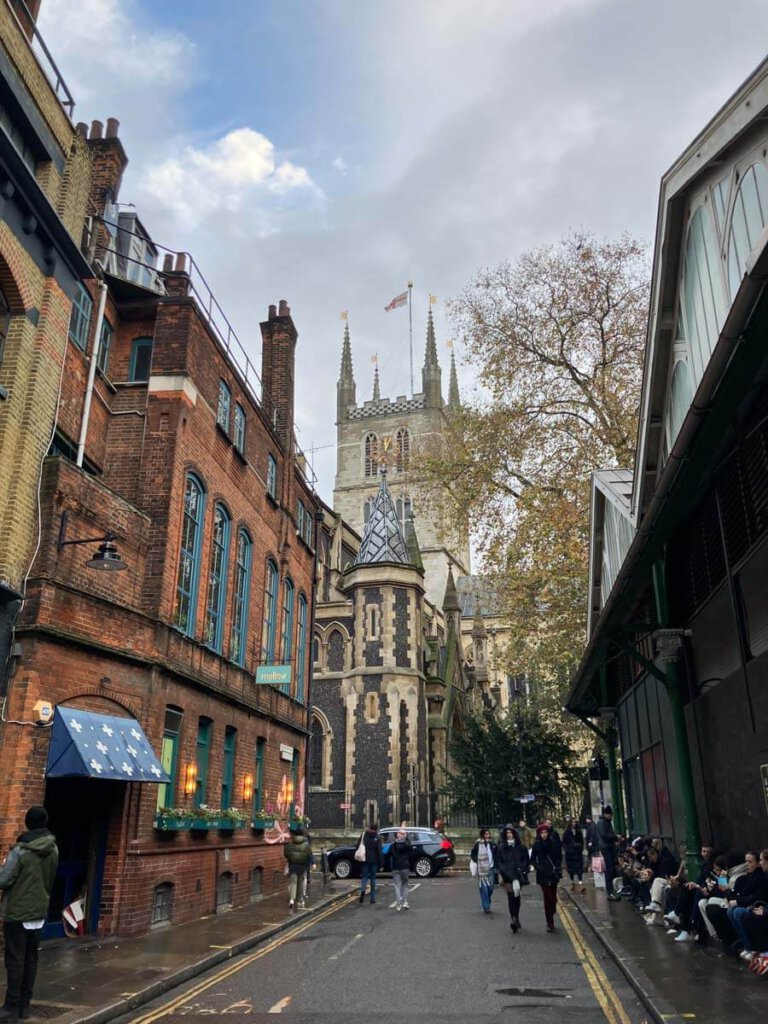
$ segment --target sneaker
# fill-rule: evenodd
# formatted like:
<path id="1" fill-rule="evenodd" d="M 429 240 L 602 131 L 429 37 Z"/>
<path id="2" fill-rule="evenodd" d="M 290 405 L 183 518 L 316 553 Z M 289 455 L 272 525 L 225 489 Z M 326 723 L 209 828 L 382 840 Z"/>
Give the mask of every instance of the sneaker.
<path id="1" fill-rule="evenodd" d="M 610 901 L 619 901 L 621 900 L 621 896 L 617 894 L 613 893 L 609 893 L 607 899 Z"/>
<path id="2" fill-rule="evenodd" d="M 304 909 L 305 907 L 305 902 L 300 900 L 297 904 L 298 909 Z"/>
<path id="3" fill-rule="evenodd" d="M 743 960 L 747 962 L 751 961 L 752 957 L 754 955 L 752 951 L 742 950 L 739 955 Z"/>
<path id="4" fill-rule="evenodd" d="M 402 904 L 398 902 L 395 907 L 396 911 L 399 912 L 403 909 L 403 905 Z"/>
<path id="5" fill-rule="evenodd" d="M 290 899 L 292 900 L 289 900 L 289 909 L 293 910 L 294 908 L 294 900 Z"/>
<path id="6" fill-rule="evenodd" d="M 651 926 L 656 924 L 656 913 L 649 913 L 644 916 L 644 921 L 646 925 Z"/>
<path id="7" fill-rule="evenodd" d="M 655 901 L 651 901 L 647 906 L 646 910 L 656 913 L 661 913 L 662 907 Z"/>
<path id="8" fill-rule="evenodd" d="M 403 903 L 403 909 L 407 910 L 411 908 L 409 908 L 409 903 L 406 899 Z"/>
<path id="9" fill-rule="evenodd" d="M 694 941 L 694 937 L 686 931 L 681 931 L 674 939 L 675 942 L 690 942 Z"/>
<path id="10" fill-rule="evenodd" d="M 666 930 L 666 934 L 673 937 L 677 935 L 679 931 L 675 928 L 673 927 Z"/>
<path id="11" fill-rule="evenodd" d="M 664 915 L 664 920 L 672 924 L 677 925 L 681 923 L 679 918 L 676 912 L 672 911 Z"/>

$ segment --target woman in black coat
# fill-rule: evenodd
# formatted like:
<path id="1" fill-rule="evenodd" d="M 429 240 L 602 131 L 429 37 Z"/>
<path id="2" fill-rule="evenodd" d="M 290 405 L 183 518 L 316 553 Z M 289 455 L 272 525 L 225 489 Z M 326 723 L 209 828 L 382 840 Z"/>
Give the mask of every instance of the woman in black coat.
<path id="1" fill-rule="evenodd" d="M 507 824 L 502 831 L 496 857 L 496 867 L 507 895 L 511 922 L 510 926 L 515 934 L 521 926 L 519 916 L 521 901 L 521 886 L 527 883 L 527 874 L 529 866 L 529 852 L 522 842 L 518 833 L 511 824 Z"/>
<path id="2" fill-rule="evenodd" d="M 537 875 L 536 880 L 542 891 L 547 929 L 550 933 L 555 931 L 554 919 L 557 903 L 557 890 L 562 871 L 562 851 L 561 844 L 554 839 L 547 824 L 542 823 L 537 828 L 537 838 L 533 845 L 531 853 L 531 863 L 536 869 Z"/>
<path id="3" fill-rule="evenodd" d="M 571 891 L 575 891 L 578 883 L 581 892 L 585 892 L 586 888 L 583 883 L 583 867 L 584 837 L 580 827 L 575 819 L 570 819 L 563 835 L 562 842 L 565 855 L 566 868 L 571 879 Z"/>

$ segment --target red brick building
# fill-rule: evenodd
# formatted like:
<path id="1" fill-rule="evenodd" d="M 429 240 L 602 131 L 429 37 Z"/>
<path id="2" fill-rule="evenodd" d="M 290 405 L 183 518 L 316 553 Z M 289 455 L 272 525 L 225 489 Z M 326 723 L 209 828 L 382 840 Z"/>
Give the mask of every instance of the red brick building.
<path id="1" fill-rule="evenodd" d="M 168 921 L 177 923 L 247 902 L 282 884 L 281 834 L 297 805 L 302 810 L 317 503 L 294 440 L 294 364 L 297 332 L 286 302 L 271 307 L 262 327 L 261 379 L 189 255 L 160 252 L 134 214 L 120 214 L 116 196 L 127 159 L 113 122 L 77 127 L 90 152 L 93 171 L 83 247 L 97 274 L 74 298 L 52 453 L 44 461 L 40 492 L 40 543 L 13 636 L 0 754 L 0 845 L 7 850 L 30 803 L 46 802 L 62 856 L 48 930 L 57 933 L 62 907 L 84 894 L 89 933 L 133 935 Z M 135 722 L 172 780 L 161 785 L 126 779 L 102 778 L 96 755 L 77 775 L 53 778 L 52 751 L 79 738 L 66 732 L 84 711 Z M 57 709 L 52 728 L 35 726 L 40 700 Z M 279 685 L 257 683 L 257 670 L 278 665 Z M 85 564 L 99 564 L 119 557 L 126 569 L 106 572 Z M 273 827 L 259 818 L 272 811 L 278 819 Z"/>

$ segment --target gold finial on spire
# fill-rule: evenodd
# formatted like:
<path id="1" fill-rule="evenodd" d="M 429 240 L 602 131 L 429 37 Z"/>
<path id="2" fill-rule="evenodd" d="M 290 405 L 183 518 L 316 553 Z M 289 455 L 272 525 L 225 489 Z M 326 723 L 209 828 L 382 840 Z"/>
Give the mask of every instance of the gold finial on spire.
<path id="1" fill-rule="evenodd" d="M 448 340 L 446 343 L 447 348 L 452 351 L 454 347 L 454 343 L 453 340 Z"/>
<path id="2" fill-rule="evenodd" d="M 348 310 L 342 310 L 340 314 L 340 318 L 343 322 L 348 320 Z"/>
<path id="3" fill-rule="evenodd" d="M 377 354 L 373 354 L 371 357 L 371 363 L 377 366 L 378 358 Z"/>
<path id="4" fill-rule="evenodd" d="M 437 296 L 431 293 L 429 293 L 429 306 L 437 304 L 438 300 Z"/>

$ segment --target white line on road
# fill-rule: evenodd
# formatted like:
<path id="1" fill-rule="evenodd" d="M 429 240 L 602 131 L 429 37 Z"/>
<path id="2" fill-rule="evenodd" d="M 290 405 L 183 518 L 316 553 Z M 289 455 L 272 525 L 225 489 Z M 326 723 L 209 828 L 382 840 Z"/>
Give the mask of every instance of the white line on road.
<path id="1" fill-rule="evenodd" d="M 280 1013 L 292 1002 L 292 996 L 288 995 L 272 1006 L 267 1012 L 270 1014 L 275 1014 Z"/>
<path id="2" fill-rule="evenodd" d="M 408 891 L 409 894 L 419 888 L 421 883 L 416 883 L 415 885 L 409 886 Z M 390 909 L 396 907 L 396 901 L 389 905 Z"/>
<path id="3" fill-rule="evenodd" d="M 354 936 L 346 945 L 335 954 L 332 955 L 327 959 L 332 960 L 337 960 L 348 951 L 355 942 L 364 937 L 364 933 L 359 933 Z"/>

